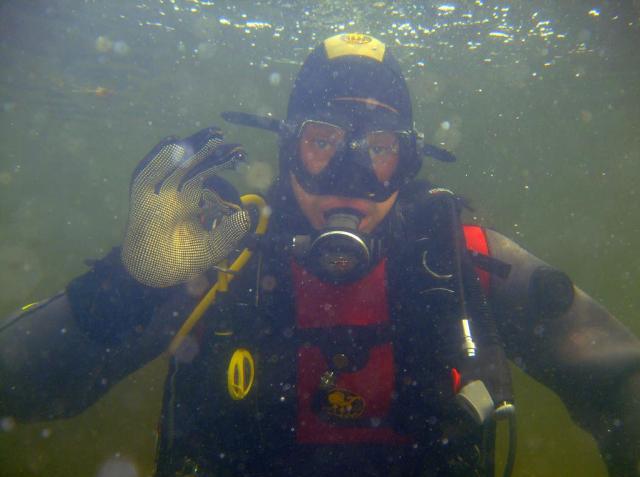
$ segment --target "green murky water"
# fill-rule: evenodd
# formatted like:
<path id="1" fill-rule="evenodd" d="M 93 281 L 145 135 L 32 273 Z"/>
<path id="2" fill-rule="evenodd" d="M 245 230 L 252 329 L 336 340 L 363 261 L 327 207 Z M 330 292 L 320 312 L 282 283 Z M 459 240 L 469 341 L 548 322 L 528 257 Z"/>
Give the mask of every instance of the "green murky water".
<path id="1" fill-rule="evenodd" d="M 227 108 L 283 116 L 290 87 L 301 60 L 318 41 L 339 31 L 363 31 L 379 37 L 392 47 L 403 66 L 413 94 L 417 127 L 432 141 L 443 144 L 459 156 L 457 165 L 426 163 L 422 172 L 474 200 L 478 220 L 512 237 L 535 254 L 561 268 L 630 327 L 640 334 L 638 285 L 640 276 L 638 201 L 640 169 L 640 5 L 638 1 L 386 2 L 346 1 L 284 2 L 208 2 L 193 0 L 111 2 L 56 0 L 0 4 L 0 313 L 5 314 L 26 303 L 51 295 L 84 270 L 83 259 L 99 257 L 120 242 L 126 218 L 128 178 L 137 161 L 163 136 L 189 134 L 208 124 L 223 124 L 218 114 Z M 122 382 L 100 402 L 80 416 L 66 421 L 26 425 L 4 421 L 0 434 L 0 475 L 22 476 L 97 475 L 111 459 L 133 463 L 140 477 L 152 473 L 155 433 L 165 364 L 160 359 Z M 605 471 L 592 439 L 572 424 L 558 399 L 529 379 L 516 374 L 520 437 L 516 476 L 605 475 Z M 264 190 L 275 171 L 276 143 L 271 135 L 226 125 L 227 139 L 245 144 L 252 161 L 233 178 L 243 191 Z"/>

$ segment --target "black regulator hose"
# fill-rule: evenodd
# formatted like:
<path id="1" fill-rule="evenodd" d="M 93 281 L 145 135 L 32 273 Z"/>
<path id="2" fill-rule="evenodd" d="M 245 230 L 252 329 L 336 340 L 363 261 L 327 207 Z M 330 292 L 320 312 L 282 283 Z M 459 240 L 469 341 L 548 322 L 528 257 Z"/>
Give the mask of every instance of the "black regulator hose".
<path id="1" fill-rule="evenodd" d="M 463 227 L 460 217 L 460 212 L 456 196 L 452 194 L 448 194 L 446 199 L 449 206 L 454 247 L 455 272 L 457 276 L 460 310 L 463 317 L 468 317 L 470 307 L 482 331 L 483 345 L 480 352 L 488 356 L 497 370 L 492 372 L 490 385 L 492 397 L 497 405 L 493 414 L 494 419 L 506 419 L 508 423 L 508 448 L 506 464 L 502 476 L 508 477 L 512 474 L 515 461 L 517 445 L 517 431 L 515 409 L 513 405 L 514 397 L 509 367 L 498 331 L 496 323 L 474 269 L 463 235 Z M 476 356 L 467 355 L 471 358 Z"/>
<path id="2" fill-rule="evenodd" d="M 452 192 L 448 191 L 445 196 L 445 201 L 448 206 L 450 215 L 450 224 L 453 242 L 454 276 L 456 282 L 459 311 L 459 316 L 455 318 L 460 319 L 460 325 L 462 333 L 461 338 L 461 348 L 464 352 L 464 360 L 476 359 L 477 349 L 471 327 L 471 317 L 468 312 L 465 287 L 464 270 L 464 260 L 466 256 L 466 249 L 462 226 L 460 220 L 456 196 Z"/>

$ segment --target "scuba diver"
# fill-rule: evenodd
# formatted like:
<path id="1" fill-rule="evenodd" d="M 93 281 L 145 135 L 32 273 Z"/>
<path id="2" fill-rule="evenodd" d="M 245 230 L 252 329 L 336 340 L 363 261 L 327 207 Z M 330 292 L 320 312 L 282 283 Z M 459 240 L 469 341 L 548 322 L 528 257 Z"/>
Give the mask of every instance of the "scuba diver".
<path id="1" fill-rule="evenodd" d="M 397 61 L 383 42 L 364 34 L 339 34 L 324 41 L 310 53 L 296 78 L 284 120 L 238 112 L 223 113 L 225 120 L 275 132 L 279 138 L 279 174 L 265 200 L 255 195 L 241 196 L 218 172 L 244 158 L 241 146 L 224 143 L 219 129 L 210 127 L 186 139 L 169 138 L 156 146 L 135 168 L 130 186 L 130 211 L 124 242 L 70 283 L 62 293 L 4 320 L 0 334 L 0 415 L 28 421 L 67 417 L 81 412 L 106 393 L 113 384 L 169 349 L 172 358 L 166 382 L 157 456 L 156 476 L 461 476 L 509 474 L 514 464 L 515 410 L 508 358 L 560 396 L 577 424 L 594 436 L 612 476 L 640 476 L 640 341 L 563 273 L 538 259 L 496 231 L 460 222 L 465 201 L 449 190 L 415 178 L 425 155 L 451 162 L 453 155 L 427 143 L 414 127 L 409 91 Z M 504 469 L 496 469 L 493 460 L 496 421 L 509 422 L 510 452 Z"/>

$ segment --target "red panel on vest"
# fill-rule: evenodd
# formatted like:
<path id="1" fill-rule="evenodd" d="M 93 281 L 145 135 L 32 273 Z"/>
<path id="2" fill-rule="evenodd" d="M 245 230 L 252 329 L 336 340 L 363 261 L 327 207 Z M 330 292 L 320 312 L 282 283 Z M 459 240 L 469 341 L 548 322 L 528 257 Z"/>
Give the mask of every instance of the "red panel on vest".
<path id="1" fill-rule="evenodd" d="M 321 376 L 328 368 L 321 350 L 317 347 L 302 347 L 298 353 L 298 426 L 296 435 L 298 443 L 329 444 L 344 444 L 364 442 L 398 444 L 407 443 L 408 439 L 395 433 L 392 429 L 381 424 L 389 412 L 394 383 L 393 356 L 392 345 L 388 343 L 372 348 L 370 352 L 370 358 L 366 366 L 354 373 L 345 373 L 340 375 L 336 383 L 337 387 L 346 389 L 359 395 L 365 401 L 365 410 L 361 418 L 372 427 L 348 427 L 349 423 L 345 420 L 344 424 L 337 426 L 325 421 L 312 411 L 312 404 Z"/>
<path id="2" fill-rule="evenodd" d="M 293 280 L 295 288 L 296 306 L 296 325 L 300 328 L 327 328 L 337 326 L 362 326 L 378 324 L 388 320 L 388 309 L 386 287 L 385 267 L 386 261 L 382 260 L 368 275 L 357 281 L 349 284 L 339 285 L 323 282 L 296 263 L 292 263 Z"/>
<path id="3" fill-rule="evenodd" d="M 408 442 L 407 438 L 396 433 L 384 423 L 388 415 L 395 383 L 393 343 L 384 343 L 371 347 L 366 365 L 354 373 L 338 373 L 336 388 L 343 388 L 361 397 L 365 403 L 365 409 L 357 424 L 350 427 L 346 419 L 339 425 L 335 425 L 321 418 L 313 409 L 313 400 L 319 390 L 320 379 L 329 368 L 322 350 L 317 346 L 306 346 L 299 348 L 297 370 L 298 411 L 297 442 L 319 444 L 377 443 L 400 444 Z M 385 261 L 381 261 L 367 276 L 351 284 L 335 285 L 321 281 L 296 263 L 292 261 L 297 327 L 301 329 L 375 325 L 389 321 L 386 285 Z"/>
<path id="4" fill-rule="evenodd" d="M 489 256 L 490 254 L 485 230 L 482 227 L 474 225 L 465 225 L 463 226 L 466 245 L 468 250 Z M 485 294 L 489 294 L 490 288 L 490 274 L 486 271 L 476 267 L 476 273 L 477 273 L 482 287 Z"/>

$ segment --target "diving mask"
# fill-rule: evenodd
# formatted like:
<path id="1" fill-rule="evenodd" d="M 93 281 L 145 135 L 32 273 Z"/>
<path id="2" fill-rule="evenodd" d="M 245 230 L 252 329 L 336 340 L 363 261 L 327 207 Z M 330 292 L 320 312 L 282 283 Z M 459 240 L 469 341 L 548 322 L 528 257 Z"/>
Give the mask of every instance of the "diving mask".
<path id="1" fill-rule="evenodd" d="M 289 153 L 290 169 L 307 192 L 318 195 L 332 195 L 365 199 L 381 202 L 387 199 L 415 174 L 417 150 L 415 131 L 401 131 L 376 129 L 360 131 L 353 131 L 339 125 L 324 121 L 306 119 L 296 128 Z"/>

